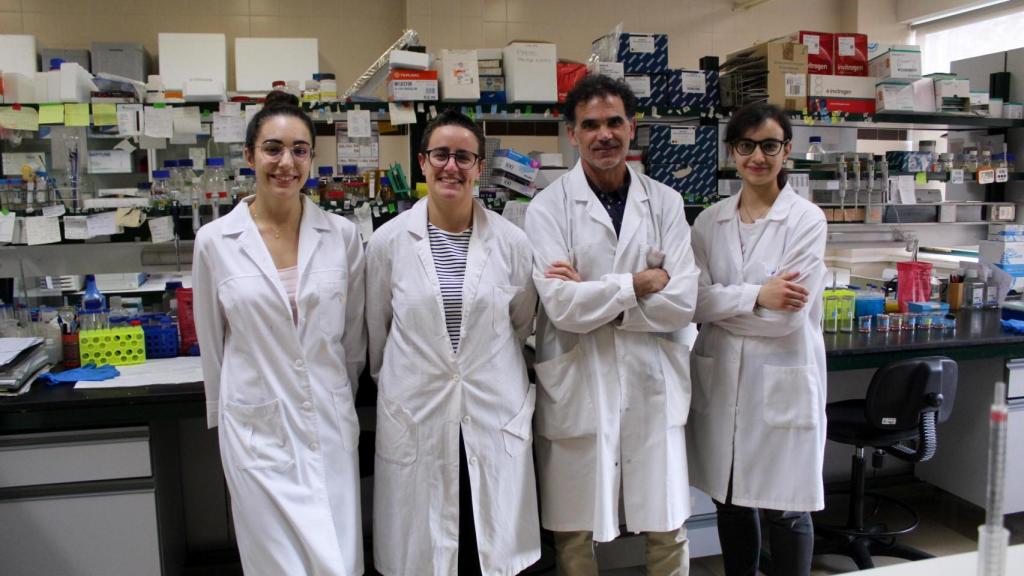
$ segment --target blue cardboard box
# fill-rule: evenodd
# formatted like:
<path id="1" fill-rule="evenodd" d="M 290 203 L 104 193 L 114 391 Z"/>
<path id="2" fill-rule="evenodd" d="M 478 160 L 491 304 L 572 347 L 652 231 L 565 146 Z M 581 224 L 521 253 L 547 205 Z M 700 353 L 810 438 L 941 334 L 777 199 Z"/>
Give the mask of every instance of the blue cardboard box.
<path id="1" fill-rule="evenodd" d="M 693 163 L 699 159 L 715 163 L 717 159 L 717 126 L 687 126 L 667 124 L 654 124 L 642 127 L 638 136 L 641 141 L 647 139 L 646 163 L 651 164 L 673 164 L 683 162 Z"/>
<path id="2" fill-rule="evenodd" d="M 646 167 L 647 175 L 653 179 L 664 184 L 677 191 L 682 195 L 687 205 L 704 205 L 718 200 L 718 188 L 715 162 L 699 161 L 695 163 L 682 162 L 670 164 L 651 164 Z"/>
<path id="3" fill-rule="evenodd" d="M 661 107 L 665 105 L 665 95 L 667 83 L 667 77 L 663 74 L 625 74 L 625 81 L 633 91 L 636 98 L 637 107 Z"/>
<path id="4" fill-rule="evenodd" d="M 611 44 L 615 41 L 612 36 L 606 36 L 593 41 L 593 52 L 604 56 L 606 60 L 622 62 L 625 74 L 638 73 L 659 73 L 668 71 L 668 36 L 664 34 L 641 34 L 625 32 L 619 35 L 617 44 Z"/>
<path id="5" fill-rule="evenodd" d="M 719 72 L 715 70 L 703 71 L 671 70 L 665 74 L 666 82 L 664 101 L 664 107 L 675 110 L 682 110 L 687 108 L 700 111 L 707 110 L 715 110 L 721 107 L 721 100 L 719 84 Z M 703 90 L 700 89 L 700 82 L 698 74 L 703 76 Z"/>

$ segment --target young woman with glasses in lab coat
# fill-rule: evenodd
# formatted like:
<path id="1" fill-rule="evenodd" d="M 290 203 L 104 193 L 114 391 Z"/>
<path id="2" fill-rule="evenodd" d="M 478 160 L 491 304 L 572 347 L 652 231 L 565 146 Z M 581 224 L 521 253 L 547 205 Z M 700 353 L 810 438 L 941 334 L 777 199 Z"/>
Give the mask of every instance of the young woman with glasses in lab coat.
<path id="1" fill-rule="evenodd" d="M 366 352 L 364 316 L 364 259 L 358 232 L 350 221 L 324 212 L 299 191 L 310 173 L 315 135 L 313 124 L 292 95 L 273 91 L 248 126 L 243 154 L 256 173 L 256 191 L 226 215 L 202 227 L 196 237 L 193 262 L 194 306 L 207 400 L 208 425 L 217 428 L 243 570 L 247 576 L 295 574 L 359 576 L 363 571 L 357 444 L 359 431 L 353 400 Z"/>
<path id="2" fill-rule="evenodd" d="M 784 165 L 792 147 L 792 128 L 786 115 L 774 106 L 756 103 L 734 113 L 727 126 L 725 140 L 743 183 L 740 193 L 719 202 L 700 214 L 693 228 L 693 251 L 701 271 L 695 321 L 702 324 L 692 357 L 693 395 L 687 438 L 691 483 L 711 496 L 718 509 L 718 529 L 727 576 L 757 574 L 761 539 L 758 509 L 763 509 L 767 518 L 773 574 L 809 575 L 814 533 L 809 512 L 823 508 L 822 468 L 825 439 L 825 356 L 821 327 L 821 294 L 825 278 L 826 220 L 820 208 L 796 194 L 786 181 Z"/>
<path id="3" fill-rule="evenodd" d="M 532 449 L 532 420 L 536 391 L 528 380 L 522 345 L 530 331 L 537 296 L 531 279 L 532 251 L 524 232 L 473 199 L 473 186 L 483 168 L 484 135 L 472 120 L 456 111 L 445 111 L 425 127 L 419 158 L 429 195 L 373 233 L 367 249 L 367 311 L 371 372 L 378 385 L 374 503 L 374 567 L 385 576 L 426 575 L 517 574 L 541 556 Z"/>

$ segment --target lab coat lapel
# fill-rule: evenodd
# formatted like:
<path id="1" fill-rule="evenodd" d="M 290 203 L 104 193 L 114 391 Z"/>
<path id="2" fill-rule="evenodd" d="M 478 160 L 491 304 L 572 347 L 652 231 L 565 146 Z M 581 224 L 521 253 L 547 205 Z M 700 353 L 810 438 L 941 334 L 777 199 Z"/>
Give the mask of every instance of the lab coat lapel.
<path id="1" fill-rule="evenodd" d="M 616 249 L 614 270 L 622 272 L 631 272 L 628 266 L 624 268 L 622 266 L 624 257 L 634 252 L 629 248 L 633 245 L 638 230 L 644 225 L 644 221 L 651 212 L 648 203 L 650 202 L 639 176 L 631 172 L 631 182 L 628 192 L 626 206 Z"/>
<path id="2" fill-rule="evenodd" d="M 297 290 L 301 291 L 306 276 L 306 272 L 314 256 L 322 241 L 322 232 L 330 229 L 326 214 L 316 208 L 312 201 L 303 196 L 303 212 L 299 227 L 298 270 L 299 278 Z"/>
<path id="3" fill-rule="evenodd" d="M 415 250 L 424 272 L 429 282 L 429 286 L 433 287 L 437 307 L 436 311 L 443 324 L 444 320 L 444 308 L 436 270 L 432 255 L 427 227 L 427 206 L 428 198 L 423 198 L 412 207 L 407 232 L 415 238 Z"/>
<path id="4" fill-rule="evenodd" d="M 279 275 L 269 252 L 249 211 L 249 206 L 256 197 L 251 197 L 244 200 L 237 205 L 226 218 L 230 218 L 230 223 L 224 227 L 224 236 L 233 236 L 237 239 L 242 251 L 256 266 L 275 288 L 280 302 L 290 311 L 290 306 L 283 286 L 280 281 Z"/>
<path id="5" fill-rule="evenodd" d="M 474 200 L 473 215 L 473 232 L 470 239 L 463 286 L 462 325 L 460 329 L 460 336 L 464 337 L 467 318 L 478 293 L 479 283 L 489 256 L 491 242 L 488 241 L 491 232 L 487 222 L 488 215 L 482 206 Z"/>
<path id="6" fill-rule="evenodd" d="M 570 185 L 570 194 L 572 195 L 574 202 L 586 203 L 586 210 L 590 217 L 606 227 L 614 235 L 614 226 L 607 212 L 598 200 L 596 196 L 591 189 L 582 167 L 581 161 L 578 162 L 569 175 Z"/>
<path id="7" fill-rule="evenodd" d="M 723 246 L 726 250 L 731 272 L 730 282 L 736 283 L 742 281 L 744 274 L 742 248 L 740 241 L 738 218 L 739 193 L 726 200 L 718 214 L 717 220 L 723 225 L 719 228 L 724 236 L 720 239 Z"/>

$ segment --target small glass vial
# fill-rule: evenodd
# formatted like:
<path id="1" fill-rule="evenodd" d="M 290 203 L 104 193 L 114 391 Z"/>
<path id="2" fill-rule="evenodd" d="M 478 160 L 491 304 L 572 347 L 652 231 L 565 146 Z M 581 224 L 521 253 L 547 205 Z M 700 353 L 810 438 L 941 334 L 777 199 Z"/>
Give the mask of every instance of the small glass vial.
<path id="1" fill-rule="evenodd" d="M 872 329 L 872 316 L 868 315 L 858 317 L 858 331 L 861 333 L 870 333 Z"/>
<path id="2" fill-rule="evenodd" d="M 901 332 L 904 328 L 904 315 L 900 314 L 889 314 L 890 322 L 890 332 Z"/>
<path id="3" fill-rule="evenodd" d="M 875 319 L 876 321 L 875 326 L 877 332 L 890 332 L 890 317 L 888 314 L 880 313 L 881 314 L 876 314 Z"/>

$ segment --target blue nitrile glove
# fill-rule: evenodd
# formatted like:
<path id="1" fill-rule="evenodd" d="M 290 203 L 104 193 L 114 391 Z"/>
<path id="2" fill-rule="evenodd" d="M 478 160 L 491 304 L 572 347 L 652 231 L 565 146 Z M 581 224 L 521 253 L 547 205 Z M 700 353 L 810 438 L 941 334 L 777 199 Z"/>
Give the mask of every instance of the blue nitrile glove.
<path id="1" fill-rule="evenodd" d="M 1001 324 L 1004 329 L 1011 332 L 1017 333 L 1024 334 L 1024 321 L 1020 320 L 1012 319 L 1007 320 L 1001 320 Z"/>
<path id="2" fill-rule="evenodd" d="M 99 381 L 111 379 L 120 375 L 120 373 L 114 366 L 107 364 L 98 367 L 92 362 L 81 367 L 56 373 L 48 373 L 38 377 L 51 384 L 72 383 L 80 381 Z"/>

